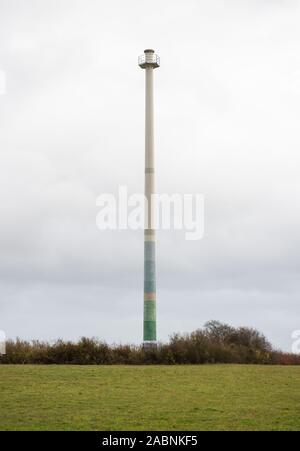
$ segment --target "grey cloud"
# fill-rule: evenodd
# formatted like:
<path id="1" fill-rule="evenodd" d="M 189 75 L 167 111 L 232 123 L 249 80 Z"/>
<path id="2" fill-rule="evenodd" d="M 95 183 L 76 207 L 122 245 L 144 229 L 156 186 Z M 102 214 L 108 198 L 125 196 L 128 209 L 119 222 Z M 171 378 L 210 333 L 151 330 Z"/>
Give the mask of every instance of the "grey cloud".
<path id="1" fill-rule="evenodd" d="M 299 73 L 299 5 L 295 2 L 242 2 L 154 1 L 150 11 L 144 1 L 66 2 L 2 2 L 0 17 L 0 68 L 7 73 L 7 94 L 0 97 L 0 202 L 1 208 L 0 261 L 1 281 L 0 326 L 10 337 L 47 338 L 93 335 L 112 341 L 140 341 L 141 332 L 142 298 L 142 234 L 131 232 L 99 232 L 95 225 L 97 196 L 104 192 L 117 191 L 118 185 L 127 184 L 131 192 L 143 190 L 143 146 L 144 84 L 143 73 L 137 66 L 137 57 L 145 47 L 153 46 L 161 56 L 162 66 L 155 74 L 156 101 L 157 187 L 160 192 L 202 192 L 206 197 L 205 236 L 200 242 L 186 242 L 182 233 L 159 232 L 158 237 L 158 303 L 160 336 L 163 340 L 175 330 L 192 330 L 211 318 L 258 327 L 268 334 L 276 345 L 289 349 L 291 330 L 299 328 L 299 195 Z"/>

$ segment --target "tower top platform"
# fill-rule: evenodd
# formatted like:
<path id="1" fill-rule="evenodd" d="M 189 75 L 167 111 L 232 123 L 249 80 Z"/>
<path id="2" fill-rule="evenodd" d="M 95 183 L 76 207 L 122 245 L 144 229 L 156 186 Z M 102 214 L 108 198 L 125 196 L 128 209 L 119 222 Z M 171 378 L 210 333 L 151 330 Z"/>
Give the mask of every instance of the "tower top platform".
<path id="1" fill-rule="evenodd" d="M 158 55 L 151 49 L 146 49 L 143 55 L 139 56 L 138 61 L 139 66 L 143 69 L 150 68 L 156 68 L 160 67 L 160 59 Z"/>

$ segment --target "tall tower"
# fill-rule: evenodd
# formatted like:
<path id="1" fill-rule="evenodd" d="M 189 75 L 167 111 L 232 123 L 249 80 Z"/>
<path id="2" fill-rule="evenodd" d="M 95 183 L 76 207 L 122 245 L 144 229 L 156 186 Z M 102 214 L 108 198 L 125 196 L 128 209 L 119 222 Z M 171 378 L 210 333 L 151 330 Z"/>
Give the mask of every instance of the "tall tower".
<path id="1" fill-rule="evenodd" d="M 145 348 L 155 347 L 157 342 L 156 327 L 156 249 L 155 251 L 156 242 L 154 226 L 154 215 L 153 206 L 151 200 L 155 188 L 154 149 L 154 123 L 153 86 L 153 70 L 160 66 L 160 60 L 153 50 L 149 49 L 144 51 L 144 55 L 140 56 L 138 62 L 140 67 L 145 70 L 145 78 L 146 82 L 145 95 L 145 196 L 148 208 L 145 208 L 144 252 L 144 318 L 143 339 Z"/>

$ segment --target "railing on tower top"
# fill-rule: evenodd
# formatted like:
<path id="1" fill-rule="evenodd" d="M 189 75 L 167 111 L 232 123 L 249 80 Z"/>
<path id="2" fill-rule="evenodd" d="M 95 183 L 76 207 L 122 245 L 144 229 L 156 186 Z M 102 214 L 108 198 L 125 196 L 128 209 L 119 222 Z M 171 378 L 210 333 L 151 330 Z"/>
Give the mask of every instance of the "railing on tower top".
<path id="1" fill-rule="evenodd" d="M 143 69 L 144 68 L 148 66 L 159 67 L 160 65 L 160 60 L 159 56 L 154 53 L 147 53 L 140 56 L 139 56 L 138 61 L 139 67 L 140 65 Z"/>

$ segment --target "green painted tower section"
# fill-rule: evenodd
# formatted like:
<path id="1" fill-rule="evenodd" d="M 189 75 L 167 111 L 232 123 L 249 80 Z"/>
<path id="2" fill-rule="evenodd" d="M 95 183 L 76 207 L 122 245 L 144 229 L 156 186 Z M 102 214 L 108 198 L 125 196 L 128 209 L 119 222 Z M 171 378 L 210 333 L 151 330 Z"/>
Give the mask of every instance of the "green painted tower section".
<path id="1" fill-rule="evenodd" d="M 145 343 L 152 342 L 156 342 L 157 337 L 156 332 L 156 285 L 155 262 L 155 241 L 149 239 L 149 235 L 145 233 L 144 254 L 144 334 L 143 338 Z M 153 237 L 150 235 L 152 239 Z"/>
<path id="2" fill-rule="evenodd" d="M 155 192 L 155 176 L 154 153 L 154 110 L 153 87 L 153 75 L 154 69 L 160 66 L 160 60 L 153 50 L 147 49 L 139 59 L 139 66 L 145 70 L 145 80 L 146 84 L 145 91 L 145 197 L 147 202 L 145 210 L 144 256 L 144 310 L 143 333 L 143 343 L 146 348 L 156 346 L 157 340 L 156 317 L 156 237 L 154 227 L 154 208 L 152 200 L 152 196 Z"/>

